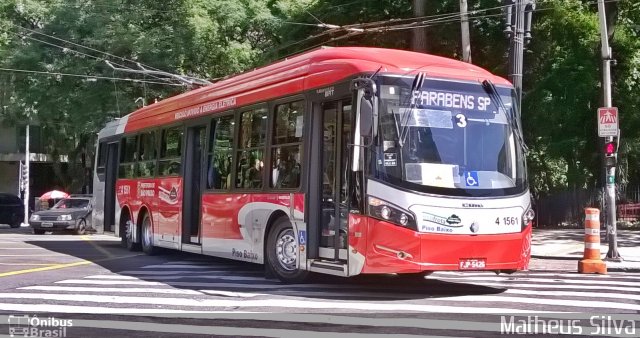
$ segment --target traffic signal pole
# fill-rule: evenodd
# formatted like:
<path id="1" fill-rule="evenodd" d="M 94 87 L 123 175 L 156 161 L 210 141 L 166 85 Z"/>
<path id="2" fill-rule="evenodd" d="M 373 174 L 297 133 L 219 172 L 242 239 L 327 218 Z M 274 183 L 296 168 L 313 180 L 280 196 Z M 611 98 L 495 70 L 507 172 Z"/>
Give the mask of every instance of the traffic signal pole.
<path id="1" fill-rule="evenodd" d="M 504 32 L 510 40 L 509 55 L 509 78 L 514 86 L 520 111 L 522 110 L 522 89 L 523 67 L 524 47 L 531 39 L 532 14 L 535 7 L 535 0 L 504 0 L 506 12 L 506 24 Z"/>
<path id="2" fill-rule="evenodd" d="M 616 200 L 616 186 L 615 182 L 616 164 L 605 161 L 606 180 L 605 197 L 607 231 L 608 235 L 608 248 L 607 259 L 620 261 L 621 259 L 617 249 Z M 611 77 L 610 66 L 612 59 L 611 47 L 609 47 L 606 17 L 604 0 L 598 0 L 598 10 L 601 38 L 601 55 L 603 63 L 603 81 L 604 107 L 612 107 L 611 82 Z M 614 142 L 614 137 L 606 137 L 606 142 Z"/>

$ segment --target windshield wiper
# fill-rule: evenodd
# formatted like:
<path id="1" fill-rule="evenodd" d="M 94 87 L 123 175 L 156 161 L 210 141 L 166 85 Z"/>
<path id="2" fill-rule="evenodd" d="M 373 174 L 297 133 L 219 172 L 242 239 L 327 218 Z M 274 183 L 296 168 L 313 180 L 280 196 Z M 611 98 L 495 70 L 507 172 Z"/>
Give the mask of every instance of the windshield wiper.
<path id="1" fill-rule="evenodd" d="M 401 149 L 403 146 L 403 142 L 399 127 L 399 122 L 397 119 L 395 112 L 391 108 L 391 113 L 394 120 L 395 127 L 398 138 L 398 143 Z"/>
<path id="2" fill-rule="evenodd" d="M 517 138 L 524 152 L 526 153 L 528 152 L 528 148 L 525 143 L 522 133 L 523 132 L 519 125 L 517 116 L 514 114 L 510 114 L 498 92 L 494 84 L 489 80 L 483 80 L 482 85 L 485 90 L 497 104 L 499 109 L 503 111 L 507 118 L 509 122 L 509 124 Z M 513 102 L 514 105 L 518 103 Z"/>
<path id="3" fill-rule="evenodd" d="M 402 130 L 401 128 L 401 133 L 399 136 L 399 142 L 402 147 L 404 141 L 408 135 L 409 128 L 408 121 L 413 111 L 418 104 L 416 99 L 416 102 L 409 105 L 409 107 L 406 111 L 401 118 L 402 123 L 401 124 Z M 422 87 L 426 76 L 424 72 L 419 72 L 415 77 L 412 84 L 410 92 L 410 97 L 412 96 L 414 91 Z"/>

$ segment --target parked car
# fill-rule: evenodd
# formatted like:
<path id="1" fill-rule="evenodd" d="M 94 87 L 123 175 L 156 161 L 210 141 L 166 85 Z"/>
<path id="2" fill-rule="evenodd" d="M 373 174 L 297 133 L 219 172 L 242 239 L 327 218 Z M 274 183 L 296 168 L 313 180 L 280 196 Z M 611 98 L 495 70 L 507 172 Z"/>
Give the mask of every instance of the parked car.
<path id="1" fill-rule="evenodd" d="M 29 222 L 34 234 L 43 234 L 48 231 L 54 232 L 71 230 L 80 235 L 85 233 L 91 227 L 92 199 L 89 197 L 79 197 L 73 196 L 71 197 L 62 199 L 50 209 L 36 212 L 31 215 Z"/>
<path id="2" fill-rule="evenodd" d="M 24 207 L 22 201 L 18 196 L 8 193 L 0 193 L 0 224 L 8 224 L 11 228 L 15 228 L 19 227 L 24 218 Z"/>

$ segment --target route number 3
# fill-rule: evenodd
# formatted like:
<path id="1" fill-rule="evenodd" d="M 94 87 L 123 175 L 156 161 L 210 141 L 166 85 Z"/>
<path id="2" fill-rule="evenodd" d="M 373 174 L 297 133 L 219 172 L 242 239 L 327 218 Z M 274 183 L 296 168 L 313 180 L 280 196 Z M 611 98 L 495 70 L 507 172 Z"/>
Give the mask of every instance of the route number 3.
<path id="1" fill-rule="evenodd" d="M 466 118 L 464 114 L 457 114 L 456 116 L 457 122 L 458 120 L 457 125 L 462 128 L 466 127 L 467 123 Z"/>

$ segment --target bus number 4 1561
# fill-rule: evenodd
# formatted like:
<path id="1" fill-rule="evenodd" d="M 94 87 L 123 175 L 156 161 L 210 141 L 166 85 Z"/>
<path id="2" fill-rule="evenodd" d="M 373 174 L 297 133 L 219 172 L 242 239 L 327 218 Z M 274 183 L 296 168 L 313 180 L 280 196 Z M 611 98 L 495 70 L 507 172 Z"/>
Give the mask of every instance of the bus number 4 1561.
<path id="1" fill-rule="evenodd" d="M 495 224 L 500 225 L 517 225 L 519 220 L 518 217 L 501 217 L 503 218 L 497 217 L 495 221 Z"/>

